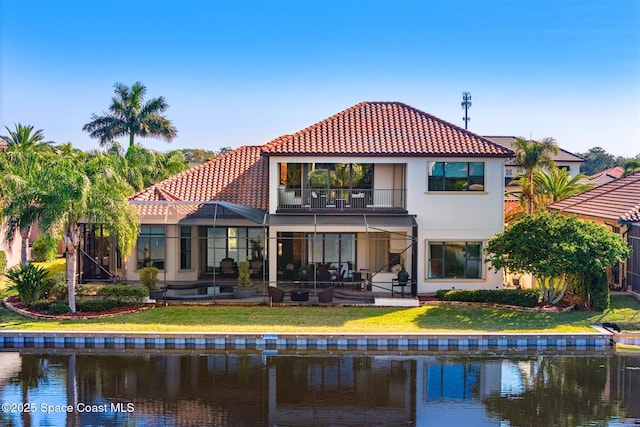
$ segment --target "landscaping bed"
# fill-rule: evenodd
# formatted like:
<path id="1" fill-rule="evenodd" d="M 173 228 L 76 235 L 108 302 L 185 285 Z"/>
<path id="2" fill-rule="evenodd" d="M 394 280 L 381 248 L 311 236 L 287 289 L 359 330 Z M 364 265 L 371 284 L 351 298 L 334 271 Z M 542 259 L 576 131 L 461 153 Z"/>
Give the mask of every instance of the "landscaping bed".
<path id="1" fill-rule="evenodd" d="M 123 305 L 109 309 L 94 311 L 70 313 L 51 314 L 45 310 L 39 310 L 28 306 L 21 302 L 18 296 L 14 295 L 6 298 L 3 302 L 5 307 L 14 312 L 23 316 L 34 319 L 91 319 L 115 317 L 126 314 L 131 314 L 153 308 L 153 305 Z"/>

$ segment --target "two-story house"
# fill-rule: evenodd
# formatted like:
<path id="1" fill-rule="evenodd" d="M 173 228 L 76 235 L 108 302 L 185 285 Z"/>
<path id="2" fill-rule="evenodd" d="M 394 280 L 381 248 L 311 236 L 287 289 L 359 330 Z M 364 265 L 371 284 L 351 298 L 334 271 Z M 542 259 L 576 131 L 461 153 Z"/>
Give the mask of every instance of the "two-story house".
<path id="1" fill-rule="evenodd" d="M 558 153 L 550 155 L 554 162 L 559 169 L 566 169 L 571 177 L 578 175 L 580 172 L 580 167 L 585 162 L 583 158 L 564 149 L 560 148 Z M 516 175 L 525 173 L 524 168 L 513 158 L 506 162 L 505 167 L 505 186 L 508 191 L 513 191 L 518 187 L 512 182 Z M 512 136 L 484 136 L 489 140 L 504 147 L 515 151 L 515 144 L 518 137 Z"/>
<path id="2" fill-rule="evenodd" d="M 394 102 L 363 102 L 299 131 L 278 138 L 262 146 L 242 147 L 155 185 L 133 196 L 130 201 L 139 208 L 141 229 L 137 245 L 123 266 L 125 280 L 138 280 L 138 269 L 152 261 L 160 270 L 161 279 L 172 283 L 233 278 L 237 261 L 251 261 L 252 276 L 273 286 L 288 282 L 332 282 L 354 284 L 354 288 L 377 291 L 389 290 L 400 269 L 405 268 L 420 294 L 447 288 L 501 288 L 503 274 L 489 270 L 482 253 L 487 240 L 503 229 L 504 163 L 513 156 L 513 151 L 410 106 Z"/>

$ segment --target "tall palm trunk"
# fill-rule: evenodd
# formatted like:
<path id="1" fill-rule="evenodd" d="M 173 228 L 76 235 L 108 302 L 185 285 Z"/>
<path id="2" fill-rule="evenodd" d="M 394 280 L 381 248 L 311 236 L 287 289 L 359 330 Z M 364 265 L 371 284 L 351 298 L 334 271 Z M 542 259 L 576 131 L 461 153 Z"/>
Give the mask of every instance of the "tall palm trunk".
<path id="1" fill-rule="evenodd" d="M 31 225 L 27 225 L 29 226 L 21 227 L 20 231 L 21 239 L 22 239 L 21 244 L 21 265 L 26 265 L 28 262 L 28 245 L 30 237 L 31 231 Z"/>
<path id="2" fill-rule="evenodd" d="M 76 224 L 66 226 L 63 236 L 63 240 L 66 248 L 66 270 L 68 289 L 69 306 L 72 313 L 76 312 L 75 292 L 77 281 L 77 256 L 80 239 L 80 231 L 78 225 Z"/>
<path id="3" fill-rule="evenodd" d="M 529 215 L 533 214 L 534 206 L 534 200 L 533 202 L 534 197 L 533 174 L 533 169 L 531 169 L 531 170 L 527 172 L 527 194 L 528 203 L 527 210 Z"/>

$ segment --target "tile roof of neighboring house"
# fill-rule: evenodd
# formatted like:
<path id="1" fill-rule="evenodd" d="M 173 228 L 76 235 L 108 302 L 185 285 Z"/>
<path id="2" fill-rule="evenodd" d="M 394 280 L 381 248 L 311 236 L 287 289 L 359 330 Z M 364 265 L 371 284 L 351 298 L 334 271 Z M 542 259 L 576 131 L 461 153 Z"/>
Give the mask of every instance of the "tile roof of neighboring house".
<path id="1" fill-rule="evenodd" d="M 4 151 L 6 150 L 8 145 L 5 141 L 1 140 L 0 141 L 0 152 Z"/>
<path id="2" fill-rule="evenodd" d="M 601 185 L 610 182 L 623 176 L 624 174 L 624 168 L 621 166 L 616 166 L 600 172 L 599 172 L 591 176 L 584 182 L 597 185 Z"/>
<path id="3" fill-rule="evenodd" d="M 513 150 L 513 147 L 518 137 L 512 136 L 483 136 L 487 139 L 502 146 Z M 583 158 L 567 151 L 561 148 L 559 153 L 551 156 L 557 162 L 584 162 Z M 513 160 L 509 164 L 515 164 Z"/>
<path id="4" fill-rule="evenodd" d="M 291 135 L 284 135 L 266 144 L 264 148 L 266 154 L 293 155 L 350 155 L 359 156 L 378 155 L 395 156 L 409 155 L 428 156 L 454 156 L 511 157 L 514 153 L 509 149 L 424 112 L 402 103 L 394 102 L 362 102 Z"/>
<path id="5" fill-rule="evenodd" d="M 640 172 L 618 179 L 594 188 L 578 195 L 572 196 L 550 205 L 550 209 L 568 213 L 620 222 L 640 222 Z"/>
<path id="6" fill-rule="evenodd" d="M 262 149 L 258 146 L 244 146 L 166 179 L 132 196 L 130 200 L 141 201 L 223 201 L 266 210 L 268 205 L 268 175 L 267 159 L 261 155 Z"/>

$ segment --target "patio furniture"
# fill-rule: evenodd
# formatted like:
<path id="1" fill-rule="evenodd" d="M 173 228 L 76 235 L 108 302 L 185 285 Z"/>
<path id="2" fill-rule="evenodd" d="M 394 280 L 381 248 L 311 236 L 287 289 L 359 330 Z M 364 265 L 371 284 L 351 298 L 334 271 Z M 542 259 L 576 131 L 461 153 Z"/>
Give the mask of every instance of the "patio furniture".
<path id="1" fill-rule="evenodd" d="M 253 277 L 260 277 L 262 273 L 263 265 L 263 260 L 259 259 L 254 259 L 250 261 L 250 265 L 251 275 Z"/>
<path id="2" fill-rule="evenodd" d="M 236 272 L 234 259 L 232 258 L 225 258 L 220 261 L 220 272 L 222 276 L 235 276 Z"/>
<path id="3" fill-rule="evenodd" d="M 317 297 L 318 295 L 318 302 L 324 303 L 328 303 L 332 302 L 335 287 L 330 287 L 322 290 L 318 292 Z"/>
<path id="4" fill-rule="evenodd" d="M 309 291 L 305 289 L 292 289 L 290 293 L 291 297 L 291 301 L 308 301 L 309 295 Z"/>
<path id="5" fill-rule="evenodd" d="M 365 197 L 364 193 L 356 193 L 351 195 L 351 208 L 356 209 L 364 209 L 365 207 Z"/>
<path id="6" fill-rule="evenodd" d="M 409 285 L 409 281 L 408 279 L 404 280 L 398 279 L 392 279 L 392 290 L 391 288 L 392 294 L 392 298 L 394 295 L 394 288 L 396 287 L 400 287 L 401 289 L 401 296 L 404 298 L 405 293 L 404 288 Z"/>
<path id="7" fill-rule="evenodd" d="M 318 195 L 314 190 L 311 194 L 311 203 L 310 203 L 312 208 L 326 208 L 327 204 L 326 196 L 322 195 L 318 196 Z"/>
<path id="8" fill-rule="evenodd" d="M 271 302 L 283 302 L 284 300 L 285 295 L 285 291 L 279 288 L 272 286 L 268 286 L 267 288 L 268 292 L 268 296 L 270 297 Z"/>
<path id="9" fill-rule="evenodd" d="M 353 271 L 352 274 L 352 278 L 353 290 L 357 290 L 360 291 L 364 290 L 363 287 L 363 282 L 362 273 L 360 272 Z"/>
<path id="10" fill-rule="evenodd" d="M 331 273 L 326 267 L 319 267 L 317 273 L 317 279 L 320 284 L 327 284 L 332 282 L 332 278 Z"/>

